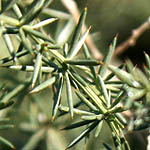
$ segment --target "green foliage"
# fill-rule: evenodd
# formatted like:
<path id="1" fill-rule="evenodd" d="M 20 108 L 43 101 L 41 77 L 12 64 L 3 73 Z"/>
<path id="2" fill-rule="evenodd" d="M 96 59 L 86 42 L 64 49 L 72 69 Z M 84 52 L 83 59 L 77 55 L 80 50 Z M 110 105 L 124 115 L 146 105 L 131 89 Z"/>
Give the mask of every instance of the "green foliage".
<path id="1" fill-rule="evenodd" d="M 102 145 L 107 149 L 113 149 L 114 146 L 117 150 L 129 150 L 130 148 L 124 136 L 123 132 L 127 127 L 131 130 L 139 130 L 142 128 L 149 126 L 149 115 L 150 95 L 150 57 L 145 53 L 146 63 L 144 67 L 145 73 L 133 66 L 133 64 L 129 61 L 126 62 L 126 67 L 116 67 L 110 64 L 116 45 L 117 39 L 116 36 L 103 61 L 95 60 L 90 53 L 85 41 L 91 27 L 90 27 L 82 34 L 82 30 L 85 20 L 87 12 L 87 8 L 84 9 L 80 17 L 78 24 L 76 26 L 69 14 L 49 9 L 51 1 L 45 0 L 33 1 L 30 7 L 27 7 L 24 13 L 21 9 L 21 2 L 17 1 L 12 1 L 15 3 L 6 3 L 4 10 L 2 5 L 0 20 L 0 33 L 6 45 L 9 54 L 10 55 L 0 60 L 0 64 L 1 68 L 12 69 L 27 75 L 28 77 L 21 76 L 22 83 L 18 80 L 17 86 L 7 92 L 3 93 L 3 89 L 5 86 L 3 83 L 0 89 L 2 93 L 0 101 L 0 111 L 7 110 L 6 117 L 16 104 L 20 112 L 22 104 L 25 110 L 30 106 L 30 111 L 27 115 L 29 121 L 23 122 L 20 126 L 23 130 L 32 132 L 33 133 L 29 140 L 22 148 L 22 150 L 34 150 L 40 141 L 45 140 L 46 142 L 46 149 L 50 150 L 49 141 L 51 139 L 50 134 L 54 128 L 54 125 L 59 126 L 58 120 L 63 120 L 60 118 L 69 113 L 72 120 L 75 120 L 79 115 L 80 118 L 78 122 L 68 125 L 62 130 L 68 130 L 81 127 L 86 126 L 84 130 L 78 133 L 77 137 L 65 148 L 68 149 L 78 143 L 84 138 L 90 138 L 90 134 L 94 132 L 94 136 L 98 137 L 101 132 L 103 127 L 107 124 L 111 131 L 114 144 L 110 146 L 107 142 L 102 142 Z M 132 123 L 127 123 L 125 119 L 121 114 L 125 111 L 133 108 L 136 118 Z M 41 93 L 43 90 L 53 95 L 53 106 L 51 107 L 51 103 L 47 103 L 44 98 L 38 98 L 34 95 Z M 0 115 L 0 129 L 6 129 L 12 127 L 12 124 L 8 124 L 7 117 L 3 118 Z M 23 99 L 27 94 L 30 101 L 27 106 L 22 100 L 18 105 L 18 94 L 25 92 L 25 94 L 20 98 Z M 46 27 L 51 28 L 51 25 L 57 21 L 58 27 L 55 29 L 54 35 L 50 33 Z M 47 106 L 49 110 L 51 109 L 51 120 L 41 107 Z M 2 137 L 0 137 L 0 141 L 14 149 L 12 144 Z M 42 14 L 46 14 L 49 18 L 42 20 Z M 14 46 L 12 40 L 12 35 L 15 40 L 15 44 L 19 47 Z M 58 25 L 65 20 L 66 24 L 63 26 Z M 66 122 L 69 122 L 70 118 L 66 118 Z M 57 147 L 57 142 L 52 143 Z M 24 57 L 25 61 L 22 63 Z M 53 134 L 57 137 L 59 135 Z M 60 31 L 56 34 L 55 32 Z"/>

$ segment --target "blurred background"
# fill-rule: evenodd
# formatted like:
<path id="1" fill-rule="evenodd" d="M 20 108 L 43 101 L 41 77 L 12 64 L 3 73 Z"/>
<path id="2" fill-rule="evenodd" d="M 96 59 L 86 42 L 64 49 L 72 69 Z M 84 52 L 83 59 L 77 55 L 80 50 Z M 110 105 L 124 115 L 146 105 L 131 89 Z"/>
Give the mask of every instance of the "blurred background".
<path id="1" fill-rule="evenodd" d="M 101 53 L 105 54 L 114 37 L 118 34 L 118 39 L 117 46 L 131 36 L 132 30 L 137 28 L 147 20 L 150 15 L 150 10 L 149 8 L 150 4 L 150 0 L 85 0 L 75 0 L 81 12 L 86 5 L 88 8 L 88 13 L 86 22 L 88 26 L 93 26 L 90 32 L 95 44 Z M 20 129 L 29 128 L 27 124 L 19 124 L 23 122 L 29 121 L 28 114 L 31 110 L 35 111 L 31 112 L 33 116 L 30 116 L 30 120 L 35 121 L 34 119 L 34 115 L 39 117 L 44 113 L 47 117 L 51 116 L 51 111 L 52 101 L 49 100 L 53 98 L 50 91 L 44 91 L 39 94 L 31 96 L 26 96 L 26 92 L 19 95 L 17 99 L 17 103 L 13 109 L 11 109 L 10 114 L 8 112 L 8 115 L 13 121 L 17 129 L 10 129 L 6 134 L 6 131 L 1 132 L 1 134 L 13 143 L 17 148 L 17 150 L 20 150 L 25 143 L 27 143 L 33 132 L 26 132 Z M 65 116 L 61 121 L 57 120 L 53 123 L 50 123 L 51 127 L 49 131 L 52 135 L 52 137 L 49 137 L 51 142 L 51 150 L 61 150 L 79 134 L 84 128 L 65 132 L 58 129 L 64 127 L 67 123 L 72 121 Z M 143 52 L 145 51 L 150 55 L 150 30 L 145 31 L 137 41 L 136 45 L 127 49 L 122 54 L 118 55 L 116 59 L 123 62 L 125 58 L 130 58 L 134 64 L 138 64 L 140 66 L 144 61 L 144 57 Z M 26 77 L 32 74 L 26 74 L 23 72 L 11 71 L 7 69 L 0 69 L 1 73 L 0 76 L 0 80 L 7 83 L 8 91 L 11 91 L 18 83 L 23 81 Z M 105 141 L 112 144 L 111 133 L 105 131 L 109 131 L 108 126 L 106 126 L 102 130 L 100 137 L 96 139 L 91 134 L 91 139 L 87 147 L 87 150 L 105 150 L 100 141 Z M 50 7 L 59 10 L 67 12 L 67 10 L 62 4 L 60 0 L 54 0 Z M 78 145 L 72 148 L 72 150 L 84 150 L 84 139 Z M 41 141 L 35 150 L 46 150 L 45 141 Z M 0 58 L 4 58 L 4 56 L 8 55 L 8 52 L 1 50 Z M 144 146 L 140 147 L 141 143 L 138 147 L 133 147 L 134 150 L 144 150 Z M 0 150 L 10 150 L 2 144 L 1 144 L 0 145 Z M 6 48 L 2 40 L 1 42 L 1 49 Z M 32 103 L 34 108 L 30 108 Z M 11 74 L 16 74 L 12 77 Z M 77 121 L 78 117 L 74 119 Z M 59 144 L 58 141 L 62 141 Z M 39 111 L 41 113 L 39 116 Z M 58 147 L 56 146 L 58 143 Z"/>

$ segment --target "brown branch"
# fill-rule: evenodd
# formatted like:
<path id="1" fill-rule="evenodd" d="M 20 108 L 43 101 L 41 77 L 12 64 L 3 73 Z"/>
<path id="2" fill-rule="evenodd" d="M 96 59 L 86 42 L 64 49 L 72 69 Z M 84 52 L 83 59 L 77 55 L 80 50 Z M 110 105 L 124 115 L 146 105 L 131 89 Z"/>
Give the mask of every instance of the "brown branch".
<path id="1" fill-rule="evenodd" d="M 132 35 L 125 41 L 122 43 L 117 47 L 116 48 L 114 55 L 115 56 L 116 56 L 122 53 L 127 49 L 130 47 L 135 45 L 137 40 L 146 30 L 150 28 L 150 19 L 147 20 L 147 21 L 143 23 L 140 27 L 137 28 L 132 31 Z"/>
<path id="2" fill-rule="evenodd" d="M 75 22 L 77 23 L 80 16 L 80 13 L 77 5 L 74 0 L 61 0 L 61 1 L 63 4 L 68 10 L 72 15 Z M 93 55 L 96 59 L 102 59 L 103 57 L 103 56 L 96 47 L 89 34 L 86 39 L 86 42 L 91 51 Z M 85 24 L 83 27 L 82 33 L 83 31 L 84 33 L 87 29 Z"/>

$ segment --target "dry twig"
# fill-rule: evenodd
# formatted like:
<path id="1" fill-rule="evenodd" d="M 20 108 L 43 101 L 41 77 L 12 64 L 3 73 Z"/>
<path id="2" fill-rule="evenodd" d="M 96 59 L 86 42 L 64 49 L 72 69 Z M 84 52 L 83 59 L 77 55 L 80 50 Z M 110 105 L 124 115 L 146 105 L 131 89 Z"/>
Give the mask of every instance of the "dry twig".
<path id="1" fill-rule="evenodd" d="M 150 18 L 145 22 L 141 25 L 141 26 L 137 28 L 132 31 L 132 35 L 125 41 L 122 43 L 117 47 L 116 48 L 114 55 L 115 56 L 116 56 L 122 53 L 127 49 L 130 47 L 135 45 L 137 40 L 144 32 L 150 28 Z"/>

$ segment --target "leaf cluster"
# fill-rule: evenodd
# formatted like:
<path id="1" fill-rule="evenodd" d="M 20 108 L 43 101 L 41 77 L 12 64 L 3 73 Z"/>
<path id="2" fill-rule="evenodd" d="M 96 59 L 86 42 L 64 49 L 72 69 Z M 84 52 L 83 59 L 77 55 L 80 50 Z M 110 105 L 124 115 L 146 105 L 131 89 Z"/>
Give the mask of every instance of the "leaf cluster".
<path id="1" fill-rule="evenodd" d="M 4 68 L 13 69 L 18 71 L 31 72 L 30 76 L 24 83 L 20 84 L 11 91 L 3 95 L 0 102 L 0 110 L 7 108 L 14 103 L 11 99 L 28 88 L 28 95 L 32 95 L 45 89 L 52 87 L 54 96 L 51 120 L 47 118 L 36 121 L 32 124 L 28 124 L 34 133 L 27 144 L 22 148 L 23 150 L 34 149 L 40 140 L 49 138 L 50 127 L 55 118 L 61 119 L 62 116 L 69 113 L 72 120 L 76 116 L 80 116 L 80 121 L 67 126 L 62 130 L 68 130 L 85 126 L 87 127 L 65 148 L 68 149 L 72 147 L 82 139 L 88 137 L 95 130 L 94 136 L 98 137 L 101 132 L 104 122 L 108 125 L 111 131 L 114 145 L 117 150 L 129 150 L 130 148 L 124 136 L 125 129 L 138 130 L 149 127 L 149 118 L 147 114 L 149 114 L 150 80 L 150 57 L 145 53 L 146 63 L 144 67 L 145 74 L 135 66 L 128 60 L 125 65 L 122 65 L 118 67 L 111 65 L 111 59 L 115 50 L 117 39 L 117 35 L 109 47 L 108 52 L 102 61 L 93 59 L 93 57 L 86 43 L 86 38 L 89 33 L 91 26 L 83 33 L 82 30 L 87 14 L 87 8 L 85 8 L 81 14 L 77 26 L 69 14 L 51 9 L 48 7 L 52 1 L 44 0 L 39 1 L 33 1 L 30 7 L 27 7 L 23 12 L 21 6 L 21 2 L 12 1 L 10 4 L 6 2 L 5 7 L 2 6 L 0 17 L 0 33 L 6 45 L 9 55 L 9 56 L 0 60 L 0 66 Z M 124 117 L 122 115 L 123 111 L 132 110 L 137 118 L 128 124 Z M 51 35 L 45 28 L 45 26 L 51 27 L 54 22 L 58 22 L 59 26 L 57 28 L 55 35 Z M 1 118 L 0 122 L 5 123 L 0 127 L 2 129 L 13 126 L 7 123 L 7 119 Z M 27 65 L 21 65 L 20 60 L 24 57 L 28 58 L 30 56 L 31 60 L 28 59 Z M 18 48 L 16 49 L 12 42 L 11 36 L 13 36 L 17 41 Z M 14 148 L 11 144 L 0 136 L 0 140 L 12 148 Z M 104 147 L 109 150 L 113 147 L 102 141 Z M 30 105 L 33 117 L 35 112 L 34 103 Z M 43 20 L 42 20 L 40 16 L 42 14 L 46 15 L 49 17 Z M 76 105 L 74 98 L 74 93 L 79 101 Z M 6 12 L 13 11 L 13 16 Z M 61 25 L 63 21 L 67 22 L 62 27 Z M 65 89 L 66 97 L 62 96 Z M 65 106 L 63 101 L 67 101 Z M 40 101 L 45 102 L 41 98 Z M 48 145 L 46 149 L 50 149 Z M 83 105 L 86 107 L 83 109 Z"/>

